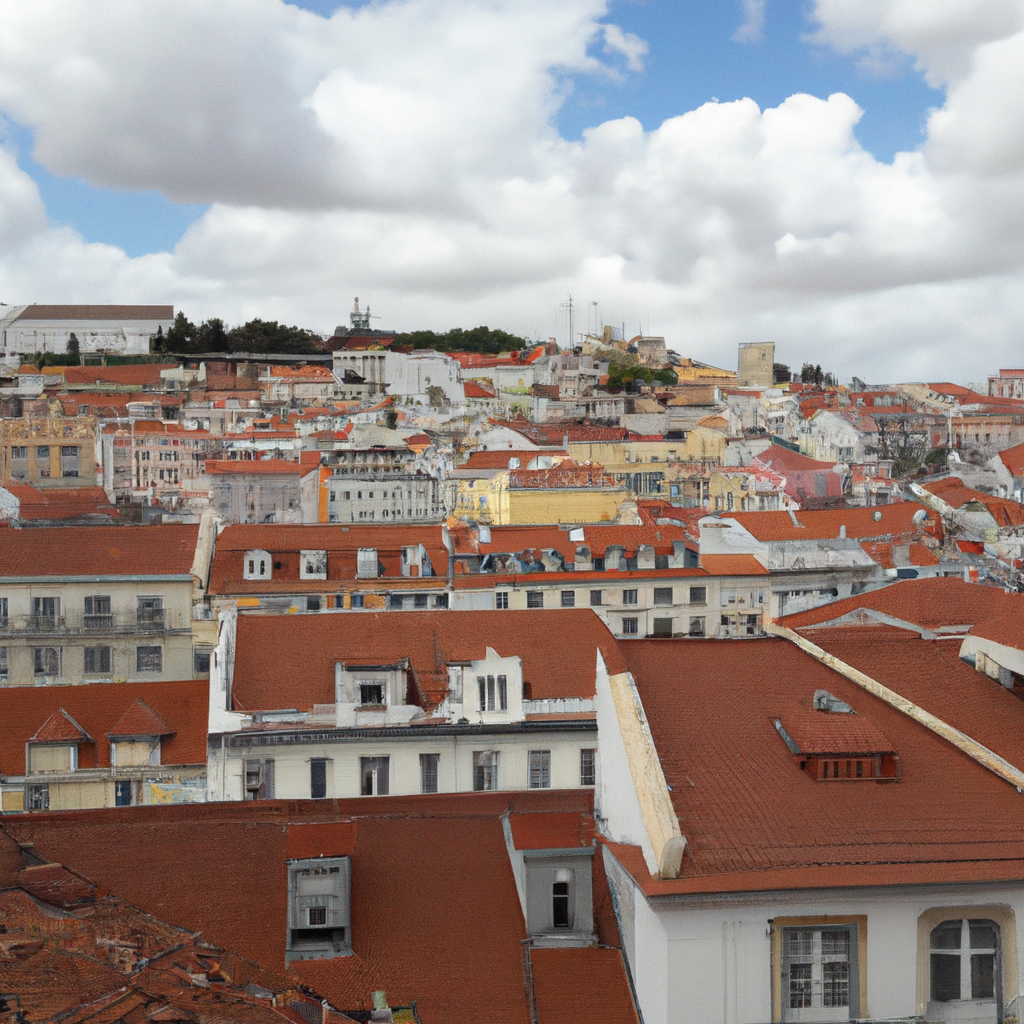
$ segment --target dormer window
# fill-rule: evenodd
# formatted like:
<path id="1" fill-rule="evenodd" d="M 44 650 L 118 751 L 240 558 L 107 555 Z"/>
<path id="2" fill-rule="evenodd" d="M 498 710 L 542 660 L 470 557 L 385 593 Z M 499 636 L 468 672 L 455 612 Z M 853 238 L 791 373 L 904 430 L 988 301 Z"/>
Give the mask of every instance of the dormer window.
<path id="1" fill-rule="evenodd" d="M 357 578 L 377 578 L 379 575 L 379 569 L 377 552 L 377 548 L 359 548 L 357 554 Z"/>
<path id="2" fill-rule="evenodd" d="M 896 781 L 899 777 L 899 758 L 891 743 L 871 721 L 856 712 L 849 704 L 825 690 L 816 690 L 810 703 L 799 705 L 786 714 L 785 719 L 775 717 L 773 724 L 780 737 L 798 761 L 799 767 L 817 781 Z"/>
<path id="3" fill-rule="evenodd" d="M 380 682 L 368 681 L 360 681 L 360 704 L 364 706 L 373 705 L 382 705 L 384 702 L 384 686 Z"/>
<path id="4" fill-rule="evenodd" d="M 262 550 L 253 550 L 246 552 L 243 570 L 243 577 L 247 580 L 268 580 L 272 578 L 272 559 L 269 552 Z"/>
<path id="5" fill-rule="evenodd" d="M 571 869 L 558 869 L 556 873 L 556 878 L 552 885 L 552 915 L 553 927 L 557 929 L 570 929 L 572 925 L 572 897 L 571 890 L 573 873 Z"/>
<path id="6" fill-rule="evenodd" d="M 300 579 L 326 580 L 327 576 L 327 550 L 301 550 L 300 555 Z"/>
<path id="7" fill-rule="evenodd" d="M 351 954 L 350 919 L 350 884 L 351 866 L 349 857 L 320 858 L 290 861 L 288 865 L 288 928 L 286 960 L 323 959 Z"/>
<path id="8" fill-rule="evenodd" d="M 478 710 L 483 711 L 507 711 L 507 677 L 503 675 L 477 676 L 478 695 L 479 699 Z"/>

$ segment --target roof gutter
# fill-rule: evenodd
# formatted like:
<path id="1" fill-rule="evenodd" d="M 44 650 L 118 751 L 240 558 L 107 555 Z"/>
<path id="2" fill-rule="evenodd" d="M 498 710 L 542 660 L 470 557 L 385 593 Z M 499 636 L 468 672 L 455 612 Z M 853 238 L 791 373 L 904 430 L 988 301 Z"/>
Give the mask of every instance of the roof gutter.
<path id="1" fill-rule="evenodd" d="M 1013 786 L 1020 792 L 1024 792 L 1024 772 L 988 748 L 862 672 L 812 643 L 792 630 L 773 622 L 768 622 L 765 627 L 768 633 L 790 641 L 811 657 L 925 727 L 950 743 L 977 763 Z"/>

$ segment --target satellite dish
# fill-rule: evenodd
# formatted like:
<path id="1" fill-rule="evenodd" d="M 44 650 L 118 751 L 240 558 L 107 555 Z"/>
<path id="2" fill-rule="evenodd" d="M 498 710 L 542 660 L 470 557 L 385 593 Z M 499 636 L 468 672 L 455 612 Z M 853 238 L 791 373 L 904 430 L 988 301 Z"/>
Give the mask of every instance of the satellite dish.
<path id="1" fill-rule="evenodd" d="M 927 510 L 923 509 L 920 509 L 915 512 L 912 518 L 912 522 L 916 525 L 921 525 L 929 519 Z"/>

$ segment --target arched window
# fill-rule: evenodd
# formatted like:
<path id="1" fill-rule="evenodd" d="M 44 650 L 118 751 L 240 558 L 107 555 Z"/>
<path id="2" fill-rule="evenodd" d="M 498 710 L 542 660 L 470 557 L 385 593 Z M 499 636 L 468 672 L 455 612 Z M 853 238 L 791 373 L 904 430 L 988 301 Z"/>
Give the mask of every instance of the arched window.
<path id="1" fill-rule="evenodd" d="M 272 560 L 269 552 L 262 550 L 253 550 L 246 552 L 243 567 L 243 578 L 248 580 L 255 579 L 270 579 L 272 575 Z"/>
<path id="2" fill-rule="evenodd" d="M 989 919 L 953 919 L 944 921 L 931 930 L 930 937 L 930 997 L 933 1002 L 949 1002 L 961 1000 L 995 1000 L 1000 970 L 1000 931 L 997 923 Z"/>

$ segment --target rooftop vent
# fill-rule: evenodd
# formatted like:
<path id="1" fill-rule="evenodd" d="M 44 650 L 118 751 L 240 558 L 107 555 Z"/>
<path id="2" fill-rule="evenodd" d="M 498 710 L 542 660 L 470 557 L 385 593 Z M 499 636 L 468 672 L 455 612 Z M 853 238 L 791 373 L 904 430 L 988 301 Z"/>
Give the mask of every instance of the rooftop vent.
<path id="1" fill-rule="evenodd" d="M 826 690 L 820 688 L 814 692 L 813 699 L 813 706 L 815 710 L 828 712 L 848 714 L 856 714 L 849 705 Z"/>

